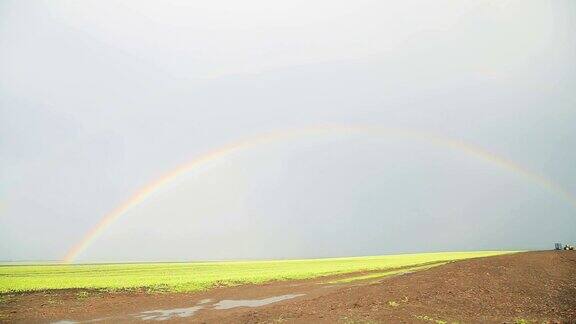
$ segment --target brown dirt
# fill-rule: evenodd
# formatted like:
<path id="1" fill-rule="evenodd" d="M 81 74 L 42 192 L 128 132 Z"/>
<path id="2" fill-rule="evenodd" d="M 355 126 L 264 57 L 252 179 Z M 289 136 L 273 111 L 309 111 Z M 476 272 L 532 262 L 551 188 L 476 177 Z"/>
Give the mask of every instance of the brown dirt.
<path id="1" fill-rule="evenodd" d="M 79 290 L 72 290 L 0 295 L 0 322 L 51 322 L 61 320 L 73 320 L 78 321 L 98 319 L 102 322 L 138 322 L 142 320 L 131 316 L 144 311 L 192 307 L 204 299 L 211 299 L 203 308 L 193 315 L 185 318 L 175 317 L 169 321 L 192 322 L 225 323 L 323 322 L 362 323 L 382 322 L 461 323 L 507 322 L 512 323 L 521 319 L 529 321 L 546 322 L 576 323 L 576 251 L 545 251 L 523 253 L 460 261 L 421 271 L 388 278 L 343 284 L 326 284 L 335 277 L 232 287 L 216 288 L 206 292 L 186 293 L 148 294 L 143 292 L 117 293 L 88 292 L 88 296 L 82 297 Z M 286 294 L 304 294 L 306 295 L 260 307 L 241 307 L 223 310 L 212 309 L 212 304 L 225 299 L 262 299 Z"/>

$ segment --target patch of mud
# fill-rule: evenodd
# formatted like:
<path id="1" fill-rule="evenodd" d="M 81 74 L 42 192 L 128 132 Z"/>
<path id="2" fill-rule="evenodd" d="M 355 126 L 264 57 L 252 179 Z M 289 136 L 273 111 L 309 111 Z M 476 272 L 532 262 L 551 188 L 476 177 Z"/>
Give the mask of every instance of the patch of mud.
<path id="1" fill-rule="evenodd" d="M 133 317 L 138 318 L 142 320 L 153 320 L 160 321 L 167 320 L 178 317 L 183 318 L 189 317 L 193 315 L 205 306 L 193 306 L 193 307 L 162 310 L 162 309 L 157 310 L 145 311 L 138 314 L 133 315 Z"/>
<path id="2" fill-rule="evenodd" d="M 305 295 L 303 294 L 289 294 L 287 295 L 276 296 L 262 299 L 246 300 L 222 300 L 219 302 L 212 305 L 208 304 L 212 302 L 212 299 L 202 299 L 193 307 L 169 309 L 160 309 L 141 312 L 137 314 L 133 314 L 132 317 L 140 319 L 144 321 L 154 320 L 155 321 L 163 321 L 178 318 L 185 318 L 193 316 L 197 312 L 202 309 L 211 309 L 222 310 L 240 307 L 259 307 L 285 300 Z M 70 324 L 75 322 L 67 323 L 69 322 L 61 322 L 57 324 Z"/>
<path id="3" fill-rule="evenodd" d="M 50 323 L 53 324 L 72 324 L 87 323 L 91 323 L 103 321 L 109 319 L 108 317 L 104 318 L 100 318 L 91 320 L 83 321 L 66 320 L 62 320 Z"/>
<path id="4" fill-rule="evenodd" d="M 241 300 L 222 300 L 214 305 L 214 309 L 222 310 L 234 308 L 239 307 L 259 307 L 274 303 L 281 301 L 298 297 L 305 294 L 288 294 L 286 295 L 276 296 L 263 299 Z"/>

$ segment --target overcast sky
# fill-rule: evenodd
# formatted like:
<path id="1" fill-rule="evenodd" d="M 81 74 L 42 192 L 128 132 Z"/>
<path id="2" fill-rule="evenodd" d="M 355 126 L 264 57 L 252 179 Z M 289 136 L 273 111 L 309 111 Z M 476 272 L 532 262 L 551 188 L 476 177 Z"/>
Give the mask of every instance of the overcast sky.
<path id="1" fill-rule="evenodd" d="M 401 1 L 359 0 L 223 1 L 15 1 L 0 1 L 0 260 L 52 260 L 62 258 L 99 220 L 142 187 L 185 162 L 225 144 L 266 132 L 330 123 L 408 129 L 464 141 L 484 148 L 554 182 L 576 197 L 576 3 L 572 0 L 537 1 L 417 0 Z M 491 249 L 547 249 L 555 242 L 576 242 L 576 209 L 566 199 L 527 178 L 454 149 L 411 138 L 354 134 L 328 134 L 274 142 L 233 154 L 183 176 L 114 222 L 80 257 L 81 261 L 169 260 L 315 257 L 425 251 Z"/>

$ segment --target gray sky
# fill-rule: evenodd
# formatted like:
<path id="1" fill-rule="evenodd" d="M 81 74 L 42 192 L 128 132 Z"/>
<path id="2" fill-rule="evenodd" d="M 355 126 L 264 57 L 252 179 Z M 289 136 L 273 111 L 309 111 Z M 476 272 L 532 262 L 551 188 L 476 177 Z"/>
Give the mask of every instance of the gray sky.
<path id="1" fill-rule="evenodd" d="M 271 131 L 331 123 L 350 125 L 366 124 L 419 131 L 466 141 L 511 160 L 552 180 L 576 196 L 576 1 L 538 1 L 363 1 L 139 1 L 5 1 L 0 2 L 0 260 L 60 259 L 106 214 L 130 197 L 133 192 L 192 158 L 236 140 Z M 544 249 L 556 241 L 576 241 L 576 210 L 565 199 L 522 176 L 452 149 L 408 138 L 337 134 L 274 142 L 232 155 L 185 175 L 114 222 L 80 257 L 80 261 L 163 260 L 336 256 L 421 251 L 485 249 Z"/>

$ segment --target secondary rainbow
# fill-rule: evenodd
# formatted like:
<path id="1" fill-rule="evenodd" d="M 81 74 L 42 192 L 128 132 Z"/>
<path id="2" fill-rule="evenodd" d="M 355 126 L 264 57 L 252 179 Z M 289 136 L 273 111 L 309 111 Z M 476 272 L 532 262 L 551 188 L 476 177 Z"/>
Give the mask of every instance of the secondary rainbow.
<path id="1" fill-rule="evenodd" d="M 141 203 L 165 185 L 205 164 L 231 155 L 236 152 L 266 144 L 295 138 L 320 135 L 361 133 L 372 136 L 394 136 L 418 139 L 439 146 L 451 148 L 511 171 L 543 187 L 560 196 L 576 208 L 576 197 L 556 183 L 541 175 L 534 173 L 514 162 L 485 150 L 480 147 L 455 139 L 412 130 L 384 128 L 375 126 L 355 125 L 323 125 L 296 129 L 276 131 L 259 135 L 229 144 L 199 156 L 181 165 L 143 187 L 134 193 L 123 203 L 104 216 L 98 223 L 83 236 L 82 240 L 71 248 L 63 259 L 64 263 L 71 263 L 92 244 L 95 239 L 103 232 L 117 219 L 135 206 Z"/>

